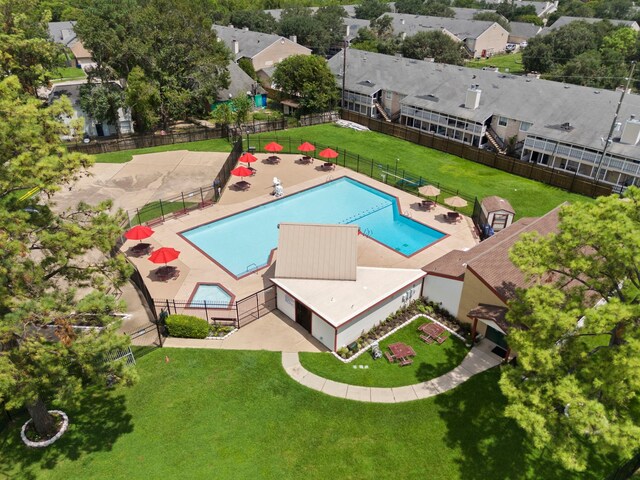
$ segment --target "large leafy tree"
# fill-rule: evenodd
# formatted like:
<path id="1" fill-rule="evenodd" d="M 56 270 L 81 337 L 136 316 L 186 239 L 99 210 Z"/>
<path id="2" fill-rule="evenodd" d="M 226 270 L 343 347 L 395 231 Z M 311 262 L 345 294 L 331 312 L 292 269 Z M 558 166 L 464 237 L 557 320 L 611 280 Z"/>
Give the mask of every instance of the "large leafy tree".
<path id="1" fill-rule="evenodd" d="M 263 11 L 255 10 L 240 10 L 231 12 L 230 23 L 237 28 L 247 28 L 252 31 L 268 33 L 274 33 L 277 28 L 277 22 L 272 15 Z"/>
<path id="2" fill-rule="evenodd" d="M 0 5 L 0 78 L 10 75 L 16 75 L 24 89 L 31 95 L 35 95 L 39 87 L 47 84 L 52 77 L 51 71 L 55 68 L 62 65 L 63 53 L 60 47 L 48 40 L 47 23 L 50 17 L 48 13 L 39 9 L 37 0 L 1 0 Z"/>
<path id="3" fill-rule="evenodd" d="M 356 18 L 360 19 L 364 19 L 373 20 L 390 11 L 390 7 L 388 3 L 384 1 L 380 0 L 362 0 L 355 8 L 355 14 Z"/>
<path id="4" fill-rule="evenodd" d="M 51 402 L 67 405 L 76 402 L 78 392 L 89 385 L 105 386 L 108 379 L 130 381 L 133 374 L 120 362 L 105 362 L 105 354 L 128 345 L 128 338 L 117 333 L 118 321 L 111 315 L 121 307 L 106 291 L 121 284 L 129 271 L 122 256 L 111 257 L 109 253 L 121 233 L 120 217 L 108 215 L 109 201 L 93 207 L 82 203 L 71 211 L 55 212 L 49 199 L 61 185 L 73 181 L 92 164 L 92 159 L 82 154 L 69 152 L 61 145 L 60 136 L 70 132 L 60 117 L 71 115 L 72 110 L 68 100 L 62 99 L 48 106 L 25 94 L 16 77 L 10 76 L 0 81 L 0 392 L 0 400 L 10 408 L 26 406 L 39 433 L 49 436 L 56 431 L 55 421 L 46 409 Z M 41 194 L 28 198 L 22 193 L 33 189 Z M 72 327 L 79 324 L 96 327 L 80 331 Z M 78 288 L 91 290 L 89 295 L 80 294 Z"/>
<path id="5" fill-rule="evenodd" d="M 629 456 L 640 447 L 640 432 L 638 395 L 640 391 L 640 189 L 631 186 L 623 199 L 618 196 L 601 197 L 594 203 L 578 203 L 561 208 L 558 232 L 544 237 L 532 234 L 523 237 L 512 249 L 510 258 L 532 281 L 531 287 L 519 292 L 517 299 L 511 302 L 508 320 L 513 326 L 508 338 L 509 346 L 518 353 L 517 365 L 504 367 L 500 385 L 509 402 L 505 415 L 514 419 L 529 435 L 535 446 L 544 450 L 566 468 L 581 471 L 586 468 L 590 449 L 602 454 Z"/>
<path id="6" fill-rule="evenodd" d="M 126 79 L 136 66 L 143 70 L 146 82 L 158 91 L 157 114 L 164 128 L 172 121 L 192 115 L 207 115 L 218 90 L 228 87 L 229 77 L 227 69 L 231 54 L 222 42 L 218 42 L 212 26 L 213 9 L 206 0 L 128 0 L 116 3 L 105 0 L 91 0 L 76 26 L 77 33 L 93 53 L 99 68 L 108 75 L 110 69 L 116 77 Z"/>
<path id="7" fill-rule="evenodd" d="M 409 58 L 422 59 L 429 57 L 434 58 L 436 62 L 459 65 L 463 65 L 463 55 L 461 43 L 454 40 L 446 34 L 439 31 L 418 32 L 418 33 L 405 39 L 402 45 L 401 50 L 403 55 Z"/>
<path id="8" fill-rule="evenodd" d="M 335 107 L 338 97 L 338 91 L 335 78 L 324 59 L 314 55 L 294 55 L 284 60 L 277 65 L 272 78 L 274 84 L 286 97 L 299 99 L 302 113 L 326 111 Z"/>
<path id="9" fill-rule="evenodd" d="M 294 7 L 286 8 L 282 13 L 278 29 L 279 34 L 285 36 L 296 35 L 299 43 L 306 46 L 319 54 L 326 54 L 333 47 L 340 46 L 345 33 L 344 18 L 347 14 L 339 4 L 320 7 L 313 15 L 310 9 L 302 7 Z"/>
<path id="10" fill-rule="evenodd" d="M 125 103 L 132 111 L 136 131 L 141 132 L 146 132 L 153 129 L 157 124 L 159 120 L 158 110 L 160 103 L 160 94 L 158 88 L 147 79 L 141 67 L 134 67 L 127 79 L 127 88 L 125 94 Z"/>
<path id="11" fill-rule="evenodd" d="M 95 83 L 90 80 L 80 88 L 80 105 L 83 111 L 99 123 L 106 123 L 115 126 L 117 135 L 120 136 L 119 110 L 125 106 L 123 89 L 119 85 L 113 82 Z"/>

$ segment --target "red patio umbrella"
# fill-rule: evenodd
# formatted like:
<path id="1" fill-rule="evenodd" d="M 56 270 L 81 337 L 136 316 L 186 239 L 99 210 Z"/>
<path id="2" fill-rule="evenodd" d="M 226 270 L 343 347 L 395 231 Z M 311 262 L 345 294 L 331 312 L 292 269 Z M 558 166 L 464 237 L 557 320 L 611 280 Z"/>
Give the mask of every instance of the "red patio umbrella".
<path id="1" fill-rule="evenodd" d="M 138 225 L 128 230 L 124 235 L 126 239 L 133 240 L 141 240 L 150 237 L 154 232 L 150 227 L 142 225 Z"/>
<path id="2" fill-rule="evenodd" d="M 240 156 L 240 157 L 238 161 L 240 162 L 244 162 L 248 164 L 253 162 L 257 162 L 258 158 L 248 152 L 247 152 Z"/>
<path id="3" fill-rule="evenodd" d="M 280 152 L 283 148 L 283 146 L 275 142 L 270 142 L 264 146 L 264 150 L 271 153 Z"/>
<path id="4" fill-rule="evenodd" d="M 339 153 L 330 148 L 327 148 L 323 150 L 317 154 L 321 157 L 329 159 L 333 159 L 338 157 Z"/>
<path id="5" fill-rule="evenodd" d="M 251 176 L 253 172 L 248 168 L 243 166 L 239 166 L 232 170 L 231 173 L 232 175 L 240 177 L 246 177 Z"/>
<path id="6" fill-rule="evenodd" d="M 149 256 L 149 260 L 154 263 L 162 263 L 166 264 L 178 258 L 180 252 L 170 247 L 162 247 L 155 251 Z"/>
<path id="7" fill-rule="evenodd" d="M 315 150 L 315 146 L 311 144 L 308 142 L 303 142 L 298 148 L 299 151 L 304 152 L 310 152 Z"/>

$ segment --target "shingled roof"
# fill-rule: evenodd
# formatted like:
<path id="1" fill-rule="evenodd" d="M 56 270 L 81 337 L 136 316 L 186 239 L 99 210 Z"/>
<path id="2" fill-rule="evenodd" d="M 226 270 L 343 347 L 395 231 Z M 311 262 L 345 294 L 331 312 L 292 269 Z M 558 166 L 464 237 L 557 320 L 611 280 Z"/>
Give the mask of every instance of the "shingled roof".
<path id="1" fill-rule="evenodd" d="M 471 270 L 495 291 L 504 302 L 513 298 L 516 288 L 522 288 L 528 285 L 522 272 L 509 260 L 509 251 L 520 238 L 522 234 L 536 231 L 543 236 L 553 232 L 557 232 L 560 206 L 538 218 L 523 218 L 474 247 L 466 251 L 454 250 L 422 268 L 426 273 L 462 279 L 467 270 Z"/>

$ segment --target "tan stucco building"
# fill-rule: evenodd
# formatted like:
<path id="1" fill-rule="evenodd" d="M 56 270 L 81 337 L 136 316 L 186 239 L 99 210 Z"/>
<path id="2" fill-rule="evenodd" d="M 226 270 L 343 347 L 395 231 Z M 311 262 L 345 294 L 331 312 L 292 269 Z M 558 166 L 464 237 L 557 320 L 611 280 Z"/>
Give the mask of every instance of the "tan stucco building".
<path id="1" fill-rule="evenodd" d="M 560 206 L 540 218 L 522 218 L 476 246 L 466 251 L 454 250 L 422 268 L 427 274 L 424 281 L 423 296 L 439 304 L 460 321 L 471 325 L 474 334 L 482 335 L 504 350 L 507 356 L 509 352 L 506 337 L 509 328 L 504 320 L 508 307 L 508 302 L 515 297 L 516 289 L 528 287 L 524 274 L 510 261 L 509 251 L 524 233 L 537 232 L 542 235 L 557 231 Z"/>
<path id="2" fill-rule="evenodd" d="M 219 41 L 223 41 L 231 51 L 233 58 L 237 62 L 242 58 L 249 58 L 260 79 L 270 80 L 262 75 L 265 70 L 269 72 L 271 68 L 290 56 L 297 55 L 311 55 L 311 50 L 297 43 L 294 38 L 290 39 L 280 36 L 231 27 L 215 25 L 214 29 L 217 34 Z"/>

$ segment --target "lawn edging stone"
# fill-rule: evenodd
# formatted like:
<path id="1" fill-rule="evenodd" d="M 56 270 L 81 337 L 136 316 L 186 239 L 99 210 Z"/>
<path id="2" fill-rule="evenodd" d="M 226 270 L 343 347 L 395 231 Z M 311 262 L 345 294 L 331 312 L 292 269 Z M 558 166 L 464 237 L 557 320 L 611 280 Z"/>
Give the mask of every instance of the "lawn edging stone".
<path id="1" fill-rule="evenodd" d="M 333 351 L 331 352 L 333 356 L 345 364 L 350 363 L 364 353 L 370 350 L 371 347 L 390 336 L 414 321 L 415 320 L 420 317 L 424 317 L 434 323 L 439 325 L 462 341 L 466 346 L 466 339 L 448 327 L 427 314 L 419 313 L 410 318 L 401 324 L 369 344 L 347 359 L 342 358 L 337 352 Z"/>

